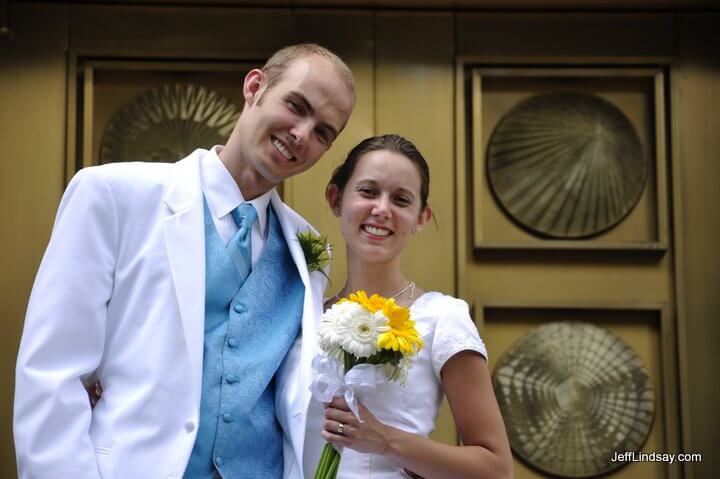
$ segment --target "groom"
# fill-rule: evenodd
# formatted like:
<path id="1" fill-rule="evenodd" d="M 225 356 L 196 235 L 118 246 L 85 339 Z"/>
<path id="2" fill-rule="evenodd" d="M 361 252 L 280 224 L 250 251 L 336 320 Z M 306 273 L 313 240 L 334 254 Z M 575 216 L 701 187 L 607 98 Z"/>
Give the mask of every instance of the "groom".
<path id="1" fill-rule="evenodd" d="M 285 48 L 274 54 L 262 68 L 249 71 L 243 83 L 245 105 L 226 146 L 197 151 L 175 164 L 144 163 L 112 164 L 80 170 L 70 183 L 60 205 L 53 233 L 33 287 L 17 363 L 13 430 L 20 478 L 211 478 L 224 477 L 301 478 L 311 359 L 315 351 L 315 323 L 322 311 L 323 274 L 309 271 L 296 235 L 310 226 L 281 201 L 274 187 L 284 179 L 310 168 L 323 156 L 347 122 L 354 104 L 354 86 L 351 71 L 337 56 L 320 46 L 307 44 Z M 105 391 L 95 409 L 91 410 L 84 383 L 99 381 Z"/>

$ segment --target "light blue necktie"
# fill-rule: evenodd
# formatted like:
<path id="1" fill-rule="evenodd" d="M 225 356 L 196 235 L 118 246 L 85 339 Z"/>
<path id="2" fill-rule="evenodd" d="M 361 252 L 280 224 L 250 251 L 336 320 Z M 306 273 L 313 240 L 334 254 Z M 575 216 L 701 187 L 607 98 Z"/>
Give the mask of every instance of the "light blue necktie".
<path id="1" fill-rule="evenodd" d="M 242 285 L 250 273 L 252 262 L 251 239 L 251 233 L 252 227 L 257 218 L 257 213 L 254 207 L 249 203 L 243 203 L 231 212 L 238 229 L 237 233 L 231 239 L 227 246 L 227 252 L 232 259 L 240 275 Z"/>

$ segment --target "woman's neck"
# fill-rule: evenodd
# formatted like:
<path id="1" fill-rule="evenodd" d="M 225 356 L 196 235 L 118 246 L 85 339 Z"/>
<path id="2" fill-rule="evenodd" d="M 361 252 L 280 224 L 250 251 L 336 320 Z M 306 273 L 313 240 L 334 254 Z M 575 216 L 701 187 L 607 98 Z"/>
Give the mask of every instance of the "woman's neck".
<path id="1" fill-rule="evenodd" d="M 387 263 L 370 263 L 363 261 L 354 260 L 351 256 L 347 260 L 348 270 L 347 279 L 345 285 L 340 291 L 339 296 L 345 296 L 350 293 L 360 290 L 364 290 L 368 295 L 377 294 L 388 298 L 394 296 L 409 284 L 401 270 L 399 258 Z"/>

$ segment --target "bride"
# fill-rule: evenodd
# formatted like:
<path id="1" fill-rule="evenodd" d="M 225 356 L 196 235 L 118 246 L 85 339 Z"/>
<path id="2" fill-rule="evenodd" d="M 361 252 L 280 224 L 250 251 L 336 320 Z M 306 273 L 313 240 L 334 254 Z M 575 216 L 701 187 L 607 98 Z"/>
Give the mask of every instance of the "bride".
<path id="1" fill-rule="evenodd" d="M 440 478 L 508 478 L 513 476 L 511 454 L 505 429 L 493 391 L 487 363 L 487 351 L 470 317 L 467 302 L 438 292 L 425 292 L 402 272 L 400 258 L 407 241 L 414 234 L 419 234 L 432 215 L 428 202 L 429 170 L 425 160 L 413 144 L 396 134 L 367 138 L 353 148 L 344 163 L 335 170 L 326 191 L 327 200 L 334 214 L 340 218 L 341 230 L 347 245 L 347 281 L 339 293 L 324 304 L 326 309 L 347 294 L 360 290 L 395 299 L 398 304 L 408 307 L 424 342 L 404 386 L 393 385 L 389 393 L 366 398 L 359 406 L 361 422 L 351 412 L 343 398 L 335 397 L 313 425 L 322 431 L 309 431 L 308 452 L 316 458 L 322 445 L 319 437 L 343 449 L 338 478 L 398 478 L 409 477 Z M 443 396 L 447 396 L 462 444 L 457 447 L 429 439 Z M 306 475 L 312 476 L 316 462 L 306 456 Z M 315 404 L 320 416 L 323 408 Z"/>

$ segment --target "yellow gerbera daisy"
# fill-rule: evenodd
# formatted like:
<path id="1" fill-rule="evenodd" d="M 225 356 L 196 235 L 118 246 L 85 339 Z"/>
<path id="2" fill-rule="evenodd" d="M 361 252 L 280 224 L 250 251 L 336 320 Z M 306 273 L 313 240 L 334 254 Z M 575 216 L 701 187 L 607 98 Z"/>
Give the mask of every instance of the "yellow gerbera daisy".
<path id="1" fill-rule="evenodd" d="M 396 304 L 394 299 L 385 300 L 382 310 L 383 314 L 388 318 L 390 330 L 386 332 L 381 333 L 378 338 L 378 348 L 396 351 L 400 351 L 404 355 L 415 355 L 423 346 L 423 342 L 418 332 L 415 327 L 415 322 L 410 319 L 410 312 L 408 308 Z"/>
<path id="2" fill-rule="evenodd" d="M 357 303 L 361 305 L 371 312 L 374 313 L 382 310 L 388 300 L 374 293 L 371 297 L 368 297 L 366 291 L 360 290 L 355 293 L 350 293 L 347 300 Z"/>

